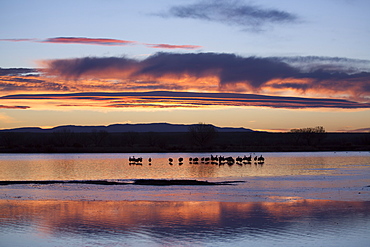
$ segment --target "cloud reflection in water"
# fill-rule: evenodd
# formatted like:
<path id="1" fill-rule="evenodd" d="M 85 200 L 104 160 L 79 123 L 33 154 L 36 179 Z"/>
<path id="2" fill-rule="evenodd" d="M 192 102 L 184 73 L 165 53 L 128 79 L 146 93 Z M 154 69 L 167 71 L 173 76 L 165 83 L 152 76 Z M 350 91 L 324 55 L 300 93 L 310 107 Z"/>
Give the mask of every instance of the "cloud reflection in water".
<path id="1" fill-rule="evenodd" d="M 131 245 L 131 241 L 142 244 L 177 245 L 231 244 L 242 243 L 274 243 L 281 246 L 288 243 L 303 244 L 318 244 L 333 241 L 342 241 L 345 236 L 347 243 L 356 243 L 360 246 L 370 240 L 366 230 L 370 223 L 370 202 L 344 202 L 320 200 L 302 200 L 282 203 L 272 202 L 239 203 L 227 202 L 162 202 L 140 201 L 8 201 L 2 200 L 0 204 L 2 223 L 0 227 L 0 235 L 8 240 L 17 227 L 18 238 L 27 236 L 27 230 L 36 233 L 37 241 L 62 241 L 68 245 L 81 244 L 81 240 L 96 244 L 118 243 Z M 23 245 L 28 242 L 25 237 Z"/>

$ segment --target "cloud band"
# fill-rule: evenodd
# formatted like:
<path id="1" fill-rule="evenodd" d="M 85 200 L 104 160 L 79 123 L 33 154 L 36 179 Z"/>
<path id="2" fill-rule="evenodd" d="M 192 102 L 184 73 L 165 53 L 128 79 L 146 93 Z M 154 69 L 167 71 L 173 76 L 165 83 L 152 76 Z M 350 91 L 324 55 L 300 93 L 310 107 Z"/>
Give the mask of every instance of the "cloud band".
<path id="1" fill-rule="evenodd" d="M 0 97 L 0 101 L 3 100 L 55 100 L 59 103 L 61 99 L 65 102 L 69 100 L 75 103 L 73 104 L 64 104 L 63 106 L 72 106 L 77 102 L 91 102 L 91 104 L 85 104 L 89 106 L 110 107 L 116 108 L 125 107 L 155 107 L 159 108 L 166 107 L 195 107 L 218 106 L 240 106 L 244 107 L 253 106 L 277 108 L 288 108 L 292 109 L 305 108 L 342 108 L 347 109 L 366 108 L 370 108 L 370 104 L 338 99 L 291 97 L 270 96 L 253 94 L 221 93 L 202 93 L 180 92 L 157 91 L 151 92 L 118 92 L 114 93 L 102 92 L 78 93 L 58 94 L 30 94 L 8 95 Z"/>
<path id="2" fill-rule="evenodd" d="M 353 70 L 353 65 L 360 62 L 356 60 L 339 59 L 341 66 L 329 66 L 324 63 L 325 59 L 330 62 L 330 58 L 315 58 L 315 64 L 308 62 L 304 63 L 302 58 L 299 63 L 289 63 L 289 59 L 281 58 L 242 57 L 233 54 L 215 53 L 189 53 L 185 54 L 175 53 L 158 53 L 143 60 L 137 60 L 124 57 L 88 57 L 73 59 L 62 59 L 45 61 L 49 73 L 71 79 L 88 78 L 112 78 L 137 81 L 154 81 L 158 86 L 164 81 L 171 80 L 181 88 L 181 81 L 187 78 L 202 79 L 207 80 L 211 78 L 216 79 L 219 89 L 231 91 L 242 90 L 237 88 L 242 86 L 244 91 L 265 92 L 272 94 L 276 91 L 294 91 L 300 93 L 310 93 L 322 95 L 339 95 L 368 101 L 370 96 L 370 63 L 367 64 L 367 69 Z M 362 61 L 361 65 L 366 65 L 366 61 Z"/>
<path id="3" fill-rule="evenodd" d="M 45 43 L 68 44 L 92 45 L 115 46 L 140 45 L 143 45 L 149 48 L 166 49 L 199 49 L 203 46 L 195 45 L 184 45 L 162 44 L 152 44 L 142 43 L 135 41 L 121 40 L 117 39 L 103 38 L 99 38 L 77 37 L 53 37 L 55 38 L 50 38 L 42 40 L 34 39 L 0 39 L 0 41 L 17 42 L 23 42 L 27 41 L 30 42 Z"/>
<path id="4" fill-rule="evenodd" d="M 228 25 L 241 27 L 245 31 L 261 31 L 263 27 L 269 24 L 286 23 L 294 23 L 298 21 L 298 17 L 291 13 L 275 9 L 269 9 L 243 3 L 243 2 L 235 0 L 231 1 L 211 0 L 204 1 L 204 0 L 192 4 L 172 6 L 165 12 L 159 15 L 163 17 L 171 17 L 195 19 L 222 23 Z"/>

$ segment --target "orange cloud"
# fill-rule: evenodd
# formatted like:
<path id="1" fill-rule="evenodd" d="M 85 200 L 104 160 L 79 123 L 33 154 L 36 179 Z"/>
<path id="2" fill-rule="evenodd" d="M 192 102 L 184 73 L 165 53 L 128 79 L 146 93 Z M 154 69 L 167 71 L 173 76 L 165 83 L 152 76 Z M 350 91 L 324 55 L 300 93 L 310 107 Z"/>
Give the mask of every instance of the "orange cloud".
<path id="1" fill-rule="evenodd" d="M 145 44 L 149 47 L 153 48 L 170 49 L 197 49 L 202 48 L 202 46 L 192 45 L 178 45 L 162 44 Z"/>
<path id="2" fill-rule="evenodd" d="M 16 42 L 33 41 L 37 40 L 35 39 L 0 39 L 0 41 Z"/>
<path id="3" fill-rule="evenodd" d="M 96 38 L 76 37 L 58 37 L 54 38 L 50 38 L 39 42 L 46 43 L 54 43 L 75 44 L 85 44 L 100 45 L 119 46 L 126 45 L 134 44 L 138 43 L 134 41 L 120 40 L 116 39 L 100 38 Z"/>
<path id="4" fill-rule="evenodd" d="M 0 41 L 17 42 L 23 42 L 27 41 L 30 42 L 47 43 L 70 44 L 83 44 L 96 45 L 115 46 L 138 45 L 144 45 L 150 48 L 169 49 L 195 49 L 202 48 L 202 46 L 194 45 L 182 45 L 160 44 L 148 44 L 142 43 L 135 41 L 122 40 L 118 39 L 102 38 L 98 38 L 76 37 L 56 37 L 54 38 L 49 38 L 44 40 L 32 39 L 0 39 Z"/>

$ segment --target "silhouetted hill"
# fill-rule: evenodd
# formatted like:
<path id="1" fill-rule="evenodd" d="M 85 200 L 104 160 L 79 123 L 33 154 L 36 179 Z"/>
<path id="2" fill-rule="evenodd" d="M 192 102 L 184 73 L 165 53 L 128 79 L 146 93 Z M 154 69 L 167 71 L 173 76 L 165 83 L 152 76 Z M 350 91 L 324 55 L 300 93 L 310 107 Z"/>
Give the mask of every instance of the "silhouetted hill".
<path id="1" fill-rule="evenodd" d="M 41 133 L 48 133 L 57 132 L 68 131 L 76 133 L 84 133 L 104 131 L 111 133 L 137 132 L 177 132 L 179 133 L 184 132 L 188 132 L 189 127 L 194 125 L 179 124 L 159 123 L 150 123 L 148 124 L 114 124 L 107 126 L 77 126 L 73 125 L 59 126 L 52 128 L 47 129 L 43 129 L 38 127 L 30 127 L 0 130 L 0 132 L 18 132 Z M 250 129 L 242 128 L 220 127 L 214 126 L 218 132 L 255 132 Z"/>
<path id="2" fill-rule="evenodd" d="M 78 153 L 99 152 L 125 153 L 148 152 L 263 152 L 296 151 L 370 151 L 370 133 L 324 133 L 309 135 L 302 133 L 274 133 L 254 131 L 241 128 L 217 128 L 218 132 L 214 135 L 205 135 L 201 132 L 195 133 L 188 132 L 189 125 L 155 124 L 117 124 L 108 126 L 61 126 L 49 129 L 33 128 L 22 128 L 11 130 L 0 131 L 0 153 L 69 153 L 74 152 Z"/>

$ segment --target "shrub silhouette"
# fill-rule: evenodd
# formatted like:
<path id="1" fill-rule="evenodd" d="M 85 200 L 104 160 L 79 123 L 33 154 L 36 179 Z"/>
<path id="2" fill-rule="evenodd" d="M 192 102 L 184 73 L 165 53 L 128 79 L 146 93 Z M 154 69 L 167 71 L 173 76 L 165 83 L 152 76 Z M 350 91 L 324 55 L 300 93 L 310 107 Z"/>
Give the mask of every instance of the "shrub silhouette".
<path id="1" fill-rule="evenodd" d="M 326 136 L 325 134 L 326 132 L 324 127 L 322 126 L 318 126 L 311 128 L 312 127 L 307 128 L 293 129 L 290 130 L 290 133 L 294 133 L 296 136 L 296 142 L 299 143 L 299 141 L 303 139 L 306 143 L 306 144 L 310 146 L 312 145 L 316 145 L 320 144 L 325 137 Z"/>

